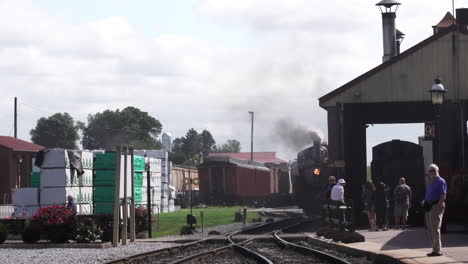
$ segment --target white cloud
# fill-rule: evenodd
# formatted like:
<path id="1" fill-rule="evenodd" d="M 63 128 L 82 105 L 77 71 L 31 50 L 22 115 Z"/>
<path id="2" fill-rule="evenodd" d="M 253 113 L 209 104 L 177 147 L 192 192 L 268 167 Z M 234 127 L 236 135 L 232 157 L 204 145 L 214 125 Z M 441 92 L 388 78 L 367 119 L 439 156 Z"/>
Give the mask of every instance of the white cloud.
<path id="1" fill-rule="evenodd" d="M 219 144 L 230 138 L 240 139 L 244 150 L 249 150 L 250 134 L 250 120 L 247 111 L 252 110 L 256 112 L 256 150 L 277 150 L 289 155 L 271 139 L 271 130 L 276 120 L 284 117 L 293 119 L 326 136 L 326 112 L 318 107 L 317 98 L 381 63 L 381 33 L 380 16 L 373 3 L 355 0 L 345 2 L 336 0 L 326 2 L 307 0 L 281 1 L 197 0 L 194 9 L 199 18 L 208 23 L 215 23 L 228 32 L 235 29 L 244 31 L 252 44 L 244 47 L 233 47 L 195 37 L 196 31 L 191 36 L 177 35 L 161 35 L 152 37 L 136 28 L 124 17 L 108 17 L 78 25 L 70 23 L 67 17 L 52 13 L 35 2 L 24 0 L 0 0 L 0 74 L 2 97 L 0 107 L 0 121 L 11 120 L 13 96 L 17 96 L 20 102 L 39 107 L 48 113 L 69 112 L 75 119 L 82 120 L 90 113 L 132 105 L 150 113 L 161 121 L 164 127 L 175 137 L 182 136 L 191 126 L 199 130 L 209 129 Z M 445 13 L 445 5 L 435 1 L 416 1 L 403 4 L 398 14 L 398 27 L 408 36 L 404 43 L 413 45 L 431 34 L 431 28 Z M 46 115 L 22 105 L 20 118 L 20 137 L 29 140 L 29 130 L 34 127 L 37 118 Z M 0 128 L 0 134 L 10 133 L 10 125 Z M 282 156 L 288 160 L 292 156 Z"/>

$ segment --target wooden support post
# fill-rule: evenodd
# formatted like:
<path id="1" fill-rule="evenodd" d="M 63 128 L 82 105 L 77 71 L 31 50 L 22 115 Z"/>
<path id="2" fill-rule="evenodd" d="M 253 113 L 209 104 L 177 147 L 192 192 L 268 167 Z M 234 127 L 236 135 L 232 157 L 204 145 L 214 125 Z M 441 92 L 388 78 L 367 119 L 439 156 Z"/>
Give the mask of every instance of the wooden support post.
<path id="1" fill-rule="evenodd" d="M 120 175 L 121 151 L 121 147 L 117 145 L 115 155 L 116 153 L 115 160 L 115 180 L 114 199 L 114 203 L 113 214 L 114 212 L 113 221 L 113 246 L 116 247 L 118 246 L 119 231 L 120 223 L 120 211 L 119 213 L 120 205 L 119 199 L 120 197 Z"/>
<path id="2" fill-rule="evenodd" d="M 131 191 L 130 218 L 130 242 L 134 242 L 136 237 L 135 232 L 135 198 L 134 194 L 135 189 L 134 176 L 134 155 L 133 148 L 129 148 L 131 160 L 131 176 L 130 174 L 131 180 Z"/>
<path id="3" fill-rule="evenodd" d="M 124 174 L 123 172 L 124 177 L 123 188 L 124 186 L 123 193 L 123 229 L 122 233 L 121 231 L 122 241 L 122 245 L 126 245 L 127 243 L 127 236 L 128 216 L 128 210 L 127 191 L 127 187 L 128 181 L 127 183 L 128 171 L 127 173 L 128 167 L 128 158 L 127 160 L 128 149 L 127 147 L 123 147 L 124 159 Z"/>

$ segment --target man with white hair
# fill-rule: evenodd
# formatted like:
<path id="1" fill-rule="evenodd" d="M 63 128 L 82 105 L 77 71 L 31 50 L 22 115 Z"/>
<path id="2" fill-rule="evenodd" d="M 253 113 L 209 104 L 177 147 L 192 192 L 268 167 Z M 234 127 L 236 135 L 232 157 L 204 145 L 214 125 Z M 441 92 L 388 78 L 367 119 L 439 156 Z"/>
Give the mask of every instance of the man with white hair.
<path id="1" fill-rule="evenodd" d="M 77 206 L 73 196 L 72 195 L 68 195 L 67 198 L 67 209 L 68 209 L 74 214 L 78 213 L 77 212 Z"/>
<path id="2" fill-rule="evenodd" d="M 433 251 L 427 254 L 429 256 L 442 256 L 441 247 L 441 232 L 440 232 L 443 214 L 445 209 L 445 202 L 447 191 L 447 187 L 446 183 L 444 179 L 440 177 L 439 172 L 439 167 L 435 164 L 430 164 L 429 167 L 428 173 L 432 181 L 426 191 L 425 198 L 425 203 L 431 206 L 429 211 L 427 212 L 428 218 L 428 230 L 430 237 L 432 241 L 432 245 Z"/>
<path id="3" fill-rule="evenodd" d="M 339 179 L 336 185 L 334 185 L 331 191 L 330 198 L 333 202 L 344 204 L 344 187 L 346 184 L 345 180 L 343 179 Z"/>

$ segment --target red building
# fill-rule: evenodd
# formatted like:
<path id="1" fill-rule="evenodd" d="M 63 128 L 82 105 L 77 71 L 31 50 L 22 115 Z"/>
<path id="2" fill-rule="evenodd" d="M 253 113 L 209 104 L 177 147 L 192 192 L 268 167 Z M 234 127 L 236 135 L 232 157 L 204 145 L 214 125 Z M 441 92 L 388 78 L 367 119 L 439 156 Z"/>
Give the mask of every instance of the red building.
<path id="1" fill-rule="evenodd" d="M 11 203 L 11 189 L 14 188 L 29 187 L 31 184 L 31 173 L 33 165 L 32 160 L 36 155 L 38 151 L 44 149 L 45 147 L 8 136 L 0 136 L 0 203 L 6 204 L 7 203 Z"/>

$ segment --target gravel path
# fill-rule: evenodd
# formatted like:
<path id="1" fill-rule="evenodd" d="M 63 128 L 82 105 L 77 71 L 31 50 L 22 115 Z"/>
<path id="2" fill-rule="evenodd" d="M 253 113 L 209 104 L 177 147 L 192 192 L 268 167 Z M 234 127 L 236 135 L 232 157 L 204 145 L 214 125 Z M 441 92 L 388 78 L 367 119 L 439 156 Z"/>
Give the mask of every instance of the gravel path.
<path id="1" fill-rule="evenodd" d="M 0 249 L 0 263 L 3 264 L 50 264 L 73 264 L 102 263 L 113 260 L 145 252 L 178 245 L 177 243 L 159 242 L 136 242 L 131 243 L 126 246 L 120 246 L 115 248 L 103 249 L 59 249 L 55 248 L 47 249 Z M 244 225 L 240 222 L 231 224 L 207 228 L 205 228 L 202 235 L 201 228 L 194 235 L 178 236 L 169 236 L 160 238 L 157 240 L 166 241 L 170 241 L 176 239 L 194 239 L 208 237 L 207 232 L 215 230 L 223 234 L 231 232 L 257 223 L 248 223 Z"/>
<path id="2" fill-rule="evenodd" d="M 101 263 L 121 258 L 127 256 L 177 245 L 174 243 L 150 242 L 135 242 L 125 246 L 120 246 L 115 248 L 101 249 L 18 249 L 0 249 L 0 262 L 3 264 L 31 264 L 36 263 L 45 264 L 51 263 L 56 264 Z"/>

